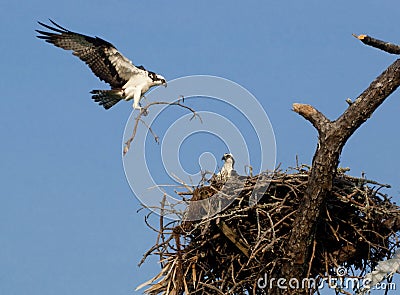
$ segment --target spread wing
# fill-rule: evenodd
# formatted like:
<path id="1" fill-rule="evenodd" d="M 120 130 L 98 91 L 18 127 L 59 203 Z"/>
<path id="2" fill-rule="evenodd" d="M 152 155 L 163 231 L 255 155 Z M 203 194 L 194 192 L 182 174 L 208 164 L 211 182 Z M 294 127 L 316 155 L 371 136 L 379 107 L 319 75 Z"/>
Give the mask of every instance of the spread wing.
<path id="1" fill-rule="evenodd" d="M 66 50 L 72 50 L 74 55 L 78 57 L 88 65 L 94 74 L 102 80 L 108 83 L 113 88 L 120 88 L 134 75 L 142 74 L 144 69 L 135 67 L 130 60 L 124 56 L 110 43 L 98 37 L 92 37 L 70 31 L 50 20 L 54 27 L 38 22 L 42 26 L 50 30 L 51 31 L 46 31 L 36 30 L 40 35 L 36 37 L 43 39 L 47 42 Z"/>

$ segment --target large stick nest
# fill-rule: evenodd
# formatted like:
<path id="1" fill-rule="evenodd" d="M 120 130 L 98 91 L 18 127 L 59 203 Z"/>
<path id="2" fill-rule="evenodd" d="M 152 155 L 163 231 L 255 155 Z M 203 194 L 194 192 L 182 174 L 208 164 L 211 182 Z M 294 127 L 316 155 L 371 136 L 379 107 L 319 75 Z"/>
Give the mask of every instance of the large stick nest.
<path id="1" fill-rule="evenodd" d="M 233 202 L 221 212 L 213 216 L 206 216 L 207 207 L 189 206 L 186 213 L 204 211 L 202 220 L 173 222 L 164 225 L 166 221 L 161 215 L 159 236 L 155 245 L 145 256 L 142 262 L 150 254 L 159 255 L 162 268 L 159 274 L 141 286 L 150 286 L 144 293 L 152 294 L 265 294 L 265 290 L 258 289 L 257 282 L 262 276 L 273 277 L 281 263 L 281 258 L 285 256 L 285 248 L 299 204 L 303 202 L 309 175 L 307 167 L 302 166 L 288 173 L 280 171 L 272 173 L 263 173 L 255 177 L 233 177 L 229 186 L 214 182 L 212 186 L 203 185 L 194 189 L 192 200 L 197 200 L 210 198 L 223 187 L 223 195 L 233 197 Z M 400 228 L 399 207 L 379 190 L 388 186 L 361 178 L 351 177 L 340 171 L 334 179 L 333 189 L 321 211 L 316 228 L 308 274 L 309 278 L 321 279 L 335 274 L 339 266 L 347 268 L 347 276 L 362 276 L 382 260 L 392 256 L 398 244 L 397 233 Z M 249 205 L 249 199 L 256 188 L 266 187 L 262 196 L 256 204 Z M 243 187 L 237 190 L 238 183 Z M 167 210 L 163 204 L 162 210 Z"/>

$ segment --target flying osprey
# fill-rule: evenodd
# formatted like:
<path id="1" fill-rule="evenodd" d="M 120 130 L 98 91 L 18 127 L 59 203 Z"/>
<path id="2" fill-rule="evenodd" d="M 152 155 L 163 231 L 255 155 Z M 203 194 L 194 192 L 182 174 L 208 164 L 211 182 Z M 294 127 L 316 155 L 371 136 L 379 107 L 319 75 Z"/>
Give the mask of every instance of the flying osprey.
<path id="1" fill-rule="evenodd" d="M 164 77 L 153 72 L 147 70 L 142 66 L 136 66 L 128 59 L 124 56 L 110 43 L 98 37 L 92 37 L 70 31 L 50 20 L 54 27 L 38 22 L 42 26 L 52 31 L 46 31 L 36 30 L 40 35 L 37 37 L 66 50 L 72 50 L 74 55 L 78 57 L 87 64 L 96 76 L 107 83 L 111 86 L 111 90 L 94 90 L 90 92 L 93 94 L 92 98 L 106 109 L 110 108 L 121 100 L 129 100 L 133 99 L 133 108 L 141 110 L 140 99 L 151 87 L 161 85 L 167 86 L 166 81 Z"/>
<path id="2" fill-rule="evenodd" d="M 236 172 L 234 169 L 235 159 L 234 161 L 233 155 L 229 153 L 225 153 L 222 158 L 222 159 L 224 162 L 224 164 L 220 172 L 217 173 L 213 178 L 213 180 L 217 181 L 221 181 L 225 182 L 230 178 L 232 174 L 236 174 Z"/>

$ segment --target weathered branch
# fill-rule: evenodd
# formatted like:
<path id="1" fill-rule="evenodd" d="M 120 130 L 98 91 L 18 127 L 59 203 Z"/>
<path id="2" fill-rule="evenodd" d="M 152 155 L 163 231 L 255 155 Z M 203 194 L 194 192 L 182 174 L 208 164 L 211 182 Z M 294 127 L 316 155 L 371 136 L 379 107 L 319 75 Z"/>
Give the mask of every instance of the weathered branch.
<path id="1" fill-rule="evenodd" d="M 312 123 L 314 127 L 319 131 L 317 132 L 323 132 L 322 130 L 324 126 L 328 125 L 330 122 L 323 114 L 310 105 L 301 104 L 297 103 L 293 103 L 293 111 L 294 111 L 299 114 Z"/>
<path id="2" fill-rule="evenodd" d="M 229 227 L 224 221 L 220 221 L 218 224 L 219 227 L 224 235 L 241 251 L 245 256 L 249 258 L 250 257 L 248 248 L 239 237 L 235 234 L 233 230 L 229 228 Z"/>
<path id="3" fill-rule="evenodd" d="M 354 37 L 358 39 L 365 44 L 382 50 L 388 53 L 397 55 L 400 54 L 400 46 L 392 43 L 387 42 L 377 39 L 374 38 L 364 34 L 358 35 L 353 34 Z"/>
<path id="4" fill-rule="evenodd" d="M 158 101 L 150 103 L 143 107 L 141 111 L 137 117 L 135 119 L 135 123 L 133 128 L 131 137 L 125 142 L 125 145 L 123 151 L 123 155 L 124 155 L 129 151 L 130 147 L 130 146 L 136 135 L 139 122 L 142 122 L 148 129 L 153 136 L 155 140 L 158 144 L 159 138 L 154 132 L 150 126 L 142 119 L 142 116 L 146 116 L 148 114 L 148 110 L 151 106 L 156 105 L 165 105 L 178 106 L 186 109 L 193 113 L 193 116 L 189 119 L 191 120 L 197 117 L 198 117 L 201 122 L 202 122 L 202 118 L 198 115 L 194 109 L 188 106 L 182 104 L 180 98 L 178 101 L 172 102 L 173 103 L 169 102 Z"/>
<path id="5" fill-rule="evenodd" d="M 311 173 L 308 181 L 306 193 L 294 222 L 286 247 L 286 253 L 282 268 L 278 271 L 277 275 L 286 279 L 295 278 L 302 280 L 307 275 L 308 263 L 311 253 L 318 218 L 324 207 L 327 197 L 331 191 L 339 160 L 342 149 L 348 139 L 372 114 L 383 102 L 400 84 L 400 60 L 397 60 L 378 77 L 370 85 L 347 109 L 336 121 L 329 121 L 326 117 L 311 106 L 298 104 L 293 104 L 293 110 L 312 123 L 319 133 L 319 143 L 313 159 Z M 366 44 L 379 48 L 393 54 L 399 46 L 377 40 L 367 36 L 363 35 L 356 37 Z M 289 293 L 299 294 L 299 290 L 290 290 Z M 277 290 L 278 295 L 283 290 Z M 284 290 L 286 295 L 288 290 Z M 304 294 L 308 292 L 303 290 Z"/>

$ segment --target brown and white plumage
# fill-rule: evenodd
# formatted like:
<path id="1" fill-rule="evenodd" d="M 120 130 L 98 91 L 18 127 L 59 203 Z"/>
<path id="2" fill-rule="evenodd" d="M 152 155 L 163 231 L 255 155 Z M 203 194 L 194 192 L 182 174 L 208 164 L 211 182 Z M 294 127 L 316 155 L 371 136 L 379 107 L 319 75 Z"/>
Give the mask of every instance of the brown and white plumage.
<path id="1" fill-rule="evenodd" d="M 216 182 L 225 182 L 231 177 L 233 173 L 236 174 L 236 172 L 234 169 L 235 159 L 234 161 L 233 155 L 229 153 L 225 153 L 222 158 L 224 162 L 224 164 L 220 171 L 212 177 L 211 181 Z"/>
<path id="2" fill-rule="evenodd" d="M 148 70 L 141 66 L 136 67 L 131 61 L 124 56 L 110 43 L 98 37 L 92 37 L 70 31 L 50 20 L 54 27 L 38 22 L 42 26 L 50 30 L 50 31 L 35 30 L 40 34 L 38 38 L 43 39 L 47 42 L 66 50 L 72 50 L 74 55 L 78 57 L 87 64 L 95 75 L 107 83 L 111 86 L 111 90 L 94 90 L 90 93 L 95 94 L 91 97 L 106 109 L 108 109 L 121 100 L 135 100 L 133 105 L 135 109 L 141 109 L 139 104 L 142 97 L 151 87 L 159 85 L 166 85 L 166 81 L 164 77 Z"/>

